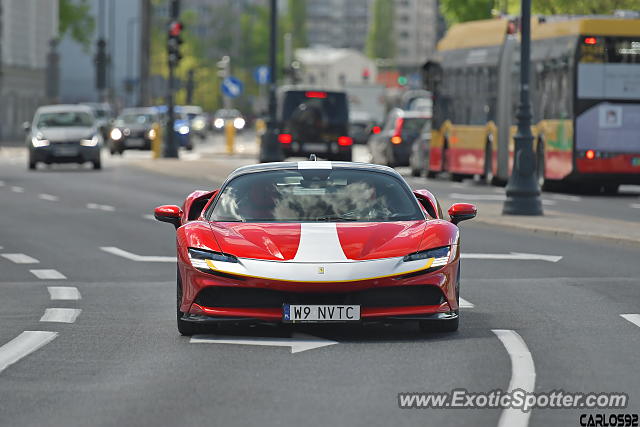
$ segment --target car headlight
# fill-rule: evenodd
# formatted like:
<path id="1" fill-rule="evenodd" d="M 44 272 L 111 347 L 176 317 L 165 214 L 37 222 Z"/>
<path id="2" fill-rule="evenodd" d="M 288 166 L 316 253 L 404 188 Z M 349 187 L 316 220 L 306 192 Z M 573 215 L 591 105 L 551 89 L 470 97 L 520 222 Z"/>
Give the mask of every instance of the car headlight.
<path id="1" fill-rule="evenodd" d="M 50 144 L 50 140 L 44 139 L 43 134 L 39 133 L 35 135 L 37 136 L 32 137 L 32 140 L 31 140 L 33 147 L 37 148 L 42 147 L 48 146 Z"/>
<path id="2" fill-rule="evenodd" d="M 112 140 L 116 141 L 121 139 L 123 135 L 121 130 L 117 128 L 113 128 L 110 133 L 110 136 Z"/>
<path id="3" fill-rule="evenodd" d="M 416 252 L 415 252 L 404 257 L 403 261 L 407 262 L 410 261 L 424 260 L 428 259 L 433 258 L 433 262 L 431 263 L 430 267 L 438 267 L 446 265 L 450 260 L 452 258 L 453 252 L 449 246 L 444 246 L 446 247 L 442 247 Z"/>
<path id="4" fill-rule="evenodd" d="M 149 139 L 155 139 L 156 137 L 156 130 L 152 128 L 148 130 L 147 135 Z"/>
<path id="5" fill-rule="evenodd" d="M 214 126 L 218 129 L 219 129 L 223 128 L 225 123 L 223 118 L 216 118 L 214 122 Z"/>
<path id="6" fill-rule="evenodd" d="M 239 130 L 239 129 L 243 129 L 245 125 L 245 120 L 242 118 L 235 118 L 233 123 L 235 128 Z"/>
<path id="7" fill-rule="evenodd" d="M 178 132 L 179 134 L 184 135 L 188 134 L 190 129 L 189 128 L 188 126 L 184 125 L 179 127 Z"/>
<path id="8" fill-rule="evenodd" d="M 215 269 L 212 265 L 213 261 L 236 263 L 238 263 L 238 260 L 235 256 L 218 252 L 211 251 L 193 248 L 189 248 L 188 253 L 190 261 L 193 267 L 200 269 Z"/>
<path id="9" fill-rule="evenodd" d="M 194 129 L 199 131 L 200 130 L 204 129 L 204 128 L 206 124 L 204 120 L 200 118 L 196 118 L 198 119 L 194 119 L 192 125 Z"/>
<path id="10" fill-rule="evenodd" d="M 80 142 L 82 146 L 94 147 L 95 146 L 99 143 L 99 138 L 97 134 L 95 135 L 94 135 L 89 139 L 82 139 Z"/>

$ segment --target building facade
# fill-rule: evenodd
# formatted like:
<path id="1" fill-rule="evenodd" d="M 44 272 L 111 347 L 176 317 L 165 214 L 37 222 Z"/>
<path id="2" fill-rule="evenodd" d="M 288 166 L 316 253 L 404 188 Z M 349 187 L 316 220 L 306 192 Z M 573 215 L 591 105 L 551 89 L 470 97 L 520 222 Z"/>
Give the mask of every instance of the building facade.
<path id="1" fill-rule="evenodd" d="M 310 46 L 321 45 L 337 48 L 349 48 L 363 52 L 365 47 L 369 23 L 369 10 L 370 0 L 315 0 L 306 2 L 307 14 L 307 38 Z"/>
<path id="2" fill-rule="evenodd" d="M 409 70 L 417 70 L 425 61 L 429 57 L 433 55 L 439 34 L 439 28 L 442 24 L 439 19 L 438 0 L 394 0 L 394 29 L 396 45 L 395 63 L 398 68 Z"/>
<path id="3" fill-rule="evenodd" d="M 50 0 L 43 2 L 32 0 L 0 0 L 0 65 L 1 69 L 0 82 L 0 140 L 18 141 L 24 138 L 23 122 L 30 121 L 36 108 L 46 102 L 46 67 L 50 41 L 56 38 L 58 33 L 58 0 Z"/>
<path id="4" fill-rule="evenodd" d="M 338 89 L 350 84 L 363 84 L 375 82 L 377 77 L 377 69 L 375 62 L 361 52 L 354 49 L 338 49 L 320 46 L 295 50 L 295 59 L 300 62 L 302 70 L 301 83 L 307 85 Z"/>

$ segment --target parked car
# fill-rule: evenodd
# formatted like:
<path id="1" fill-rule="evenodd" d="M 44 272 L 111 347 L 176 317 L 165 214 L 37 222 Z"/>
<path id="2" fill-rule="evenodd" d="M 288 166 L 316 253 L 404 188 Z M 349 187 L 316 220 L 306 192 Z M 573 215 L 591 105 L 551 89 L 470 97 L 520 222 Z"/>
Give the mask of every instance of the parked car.
<path id="1" fill-rule="evenodd" d="M 246 124 L 246 120 L 243 116 L 239 110 L 233 109 L 220 109 L 215 112 L 211 123 L 213 130 L 220 132 L 224 130 L 225 123 L 231 120 L 236 131 L 241 131 L 245 128 Z"/>
<path id="2" fill-rule="evenodd" d="M 314 89 L 304 89 L 296 87 L 283 87 L 279 93 L 278 126 L 280 130 L 278 137 L 285 157 L 298 156 L 308 157 L 311 153 L 332 160 L 351 161 L 353 140 L 349 135 L 349 112 L 346 93 L 342 91 L 330 91 Z"/>
<path id="3" fill-rule="evenodd" d="M 413 141 L 419 134 L 426 122 L 430 120 L 431 115 L 418 111 L 410 111 L 399 109 L 394 109 L 389 113 L 384 126 L 380 133 L 373 133 L 368 140 L 368 144 L 372 157 L 372 162 L 393 167 L 398 166 L 408 166 Z"/>
<path id="4" fill-rule="evenodd" d="M 186 114 L 189 120 L 192 133 L 202 139 L 206 139 L 207 123 L 207 118 L 200 106 L 189 105 L 185 106 L 179 106 L 178 108 L 182 113 Z"/>
<path id="5" fill-rule="evenodd" d="M 159 114 L 152 108 L 129 108 L 122 110 L 121 114 L 117 117 L 111 130 L 108 141 L 109 150 L 111 154 L 122 154 L 125 150 L 130 149 L 150 150 L 152 142 L 156 137 L 156 131 L 153 127 L 160 122 Z"/>
<path id="6" fill-rule="evenodd" d="M 113 112 L 110 105 L 107 103 L 83 103 L 83 105 L 89 106 L 93 111 L 96 121 L 98 128 L 99 128 L 103 138 L 103 140 L 107 140 L 111 127 L 113 119 Z"/>
<path id="7" fill-rule="evenodd" d="M 429 147 L 431 139 L 431 120 L 427 120 L 423 126 L 421 131 L 417 137 L 414 140 L 411 146 L 411 152 L 409 162 L 410 162 L 411 174 L 416 177 L 426 174 L 428 170 L 429 154 Z"/>
<path id="8" fill-rule="evenodd" d="M 80 163 L 91 162 L 94 169 L 101 169 L 101 151 L 103 139 L 98 127 L 98 123 L 91 108 L 85 105 L 51 105 L 38 108 L 31 123 L 25 121 L 24 128 L 27 133 L 26 144 L 28 151 L 28 168 L 34 170 L 40 161 L 47 164 L 58 163 Z"/>

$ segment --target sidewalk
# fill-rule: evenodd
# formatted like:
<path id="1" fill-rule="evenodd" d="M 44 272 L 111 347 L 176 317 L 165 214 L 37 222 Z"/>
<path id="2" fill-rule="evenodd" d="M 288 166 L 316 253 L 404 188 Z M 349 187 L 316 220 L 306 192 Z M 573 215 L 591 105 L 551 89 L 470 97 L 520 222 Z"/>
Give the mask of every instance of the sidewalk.
<path id="1" fill-rule="evenodd" d="M 572 214 L 545 209 L 545 215 L 540 217 L 518 216 L 508 216 L 502 215 L 502 203 L 490 202 L 475 202 L 479 212 L 475 222 L 491 225 L 574 238 L 603 239 L 615 242 L 624 242 L 632 244 L 640 244 L 640 222 L 614 220 L 592 216 Z M 129 164 L 158 173 L 184 178 L 200 177 L 219 185 L 231 171 L 239 167 L 257 162 L 256 157 L 226 155 L 221 153 L 193 160 L 160 159 L 156 160 L 135 160 Z M 442 197 L 441 202 L 445 211 L 453 202 Z"/>

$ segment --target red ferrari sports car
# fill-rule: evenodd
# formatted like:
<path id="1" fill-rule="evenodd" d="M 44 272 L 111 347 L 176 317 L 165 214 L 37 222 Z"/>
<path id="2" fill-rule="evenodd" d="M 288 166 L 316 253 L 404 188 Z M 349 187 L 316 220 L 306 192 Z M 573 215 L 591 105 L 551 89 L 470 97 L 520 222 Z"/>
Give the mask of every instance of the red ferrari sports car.
<path id="1" fill-rule="evenodd" d="M 476 206 L 462 203 L 453 205 L 448 212 L 451 220 L 445 220 L 437 199 L 427 190 L 413 191 L 396 170 L 383 166 L 345 162 L 305 161 L 262 164 L 239 168 L 229 176 L 219 190 L 192 192 L 181 207 L 168 205 L 155 208 L 155 219 L 173 224 L 177 229 L 177 321 L 180 334 L 189 335 L 206 331 L 207 327 L 223 322 L 276 323 L 390 321 L 418 320 L 423 330 L 456 331 L 459 323 L 459 222 L 476 216 Z"/>

